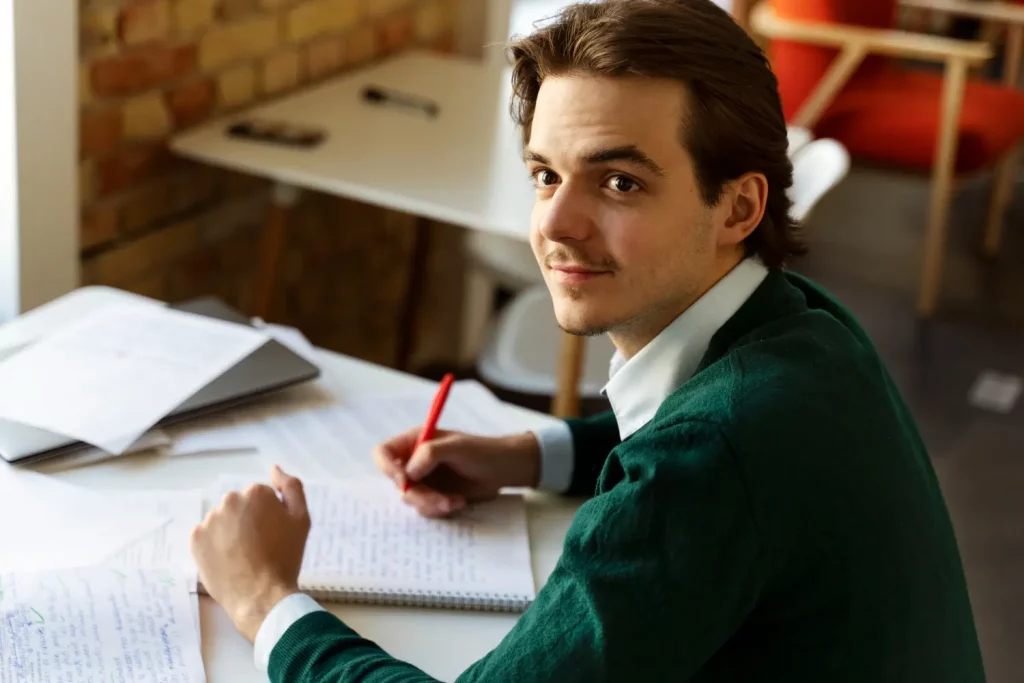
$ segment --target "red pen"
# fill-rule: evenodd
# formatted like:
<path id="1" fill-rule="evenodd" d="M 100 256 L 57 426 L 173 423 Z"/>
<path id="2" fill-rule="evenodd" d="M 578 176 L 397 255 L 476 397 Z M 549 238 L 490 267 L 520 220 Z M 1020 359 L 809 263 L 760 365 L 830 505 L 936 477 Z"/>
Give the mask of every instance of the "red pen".
<path id="1" fill-rule="evenodd" d="M 425 424 L 414 446 L 413 453 L 422 445 L 432 439 L 435 433 L 437 424 L 439 420 L 448 396 L 451 387 L 454 380 L 454 374 L 448 373 L 443 378 L 437 393 L 434 399 Z M 403 493 L 409 490 L 409 483 L 407 479 L 403 481 L 402 488 Z"/>

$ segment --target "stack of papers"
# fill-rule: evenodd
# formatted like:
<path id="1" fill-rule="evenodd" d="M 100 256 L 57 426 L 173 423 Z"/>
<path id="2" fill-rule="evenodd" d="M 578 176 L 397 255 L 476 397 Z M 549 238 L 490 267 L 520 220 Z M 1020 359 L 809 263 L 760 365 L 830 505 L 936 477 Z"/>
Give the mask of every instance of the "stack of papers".
<path id="1" fill-rule="evenodd" d="M 4 625 L 0 632 L 0 680 L 33 683 L 47 681 L 130 681 L 150 683 L 204 683 L 205 679 L 195 607 L 196 600 L 180 576 L 168 571 L 140 569 L 124 571 L 104 567 L 41 572 L 0 572 L 0 616 Z"/>
<path id="2" fill-rule="evenodd" d="M 3 558 L 0 574 L 0 659 L 0 681 L 11 672 L 17 681 L 77 680 L 64 657 L 41 657 L 43 643 L 60 644 L 61 651 L 94 655 L 85 665 L 93 680 L 204 681 L 200 649 L 196 570 L 189 548 L 189 534 L 203 516 L 203 491 L 94 491 L 64 483 L 47 476 L 3 465 L 0 473 L 0 546 Z M 131 672 L 142 656 L 161 661 L 155 669 Z"/>
<path id="3" fill-rule="evenodd" d="M 88 566 L 103 564 L 116 567 L 170 567 L 194 582 L 195 571 L 188 545 L 190 530 L 203 519 L 203 498 L 200 490 L 146 491 L 96 491 L 68 484 L 41 474 L 5 466 L 0 468 L 0 520 L 0 546 L 3 550 L 3 571 L 28 571 Z"/>
<path id="4" fill-rule="evenodd" d="M 58 481 L 51 477 L 3 465 L 0 469 L 0 534 L 4 571 L 27 571 L 92 565 L 104 562 L 126 545 L 154 532 L 170 521 L 154 509 L 143 507 L 129 508 L 98 493 Z"/>
<path id="5" fill-rule="evenodd" d="M 209 318 L 165 308 L 114 304 L 42 338 L 0 362 L 0 418 L 53 432 L 88 443 L 112 454 L 123 453 L 161 419 L 266 342 L 269 337 L 261 331 Z"/>

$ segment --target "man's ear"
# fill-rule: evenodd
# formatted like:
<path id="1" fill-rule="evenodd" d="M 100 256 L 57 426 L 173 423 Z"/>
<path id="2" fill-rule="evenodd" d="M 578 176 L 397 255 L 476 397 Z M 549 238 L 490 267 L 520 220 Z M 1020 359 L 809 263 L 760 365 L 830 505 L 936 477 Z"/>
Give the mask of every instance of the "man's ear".
<path id="1" fill-rule="evenodd" d="M 718 239 L 719 246 L 730 246 L 740 244 L 759 226 L 764 216 L 768 194 L 768 181 L 764 174 L 750 172 L 728 183 L 724 189 L 722 199 L 727 215 Z"/>

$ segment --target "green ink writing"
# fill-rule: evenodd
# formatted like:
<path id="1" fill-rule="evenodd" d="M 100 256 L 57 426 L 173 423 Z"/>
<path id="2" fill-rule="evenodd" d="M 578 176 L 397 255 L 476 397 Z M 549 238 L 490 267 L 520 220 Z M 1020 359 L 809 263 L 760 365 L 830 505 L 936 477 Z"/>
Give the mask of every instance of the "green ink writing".
<path id="1" fill-rule="evenodd" d="M 30 606 L 30 610 L 35 614 L 39 621 L 33 623 L 37 624 L 45 624 L 45 620 L 43 616 L 34 608 Z"/>

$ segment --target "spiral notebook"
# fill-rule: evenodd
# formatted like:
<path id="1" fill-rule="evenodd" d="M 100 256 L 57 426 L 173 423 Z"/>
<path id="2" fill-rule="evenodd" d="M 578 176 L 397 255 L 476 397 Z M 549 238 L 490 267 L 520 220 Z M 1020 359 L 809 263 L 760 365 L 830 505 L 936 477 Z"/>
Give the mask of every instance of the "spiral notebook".
<path id="1" fill-rule="evenodd" d="M 312 525 L 300 576 L 300 589 L 323 601 L 510 612 L 523 612 L 535 598 L 528 537 L 525 502 L 520 495 L 503 495 L 494 501 L 473 505 L 447 520 L 431 520 L 422 517 L 402 501 L 394 486 L 389 483 L 340 482 L 307 484 L 305 489 Z"/>

